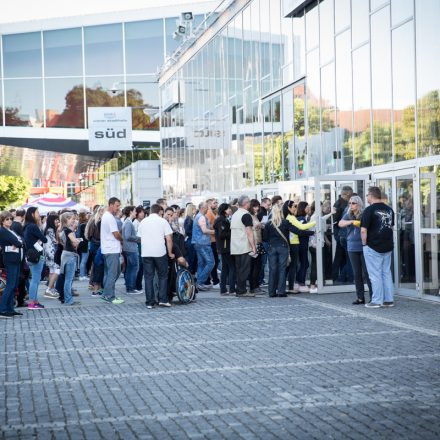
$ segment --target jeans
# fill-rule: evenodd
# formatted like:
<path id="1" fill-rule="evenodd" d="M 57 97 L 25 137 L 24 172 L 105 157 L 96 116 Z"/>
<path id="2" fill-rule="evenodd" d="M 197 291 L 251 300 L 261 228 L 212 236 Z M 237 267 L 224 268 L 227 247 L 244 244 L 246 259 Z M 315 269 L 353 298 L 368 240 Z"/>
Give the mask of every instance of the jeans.
<path id="1" fill-rule="evenodd" d="M 29 300 L 33 302 L 38 302 L 38 288 L 41 278 L 42 270 L 44 266 L 44 258 L 40 258 L 39 263 L 28 263 L 31 273 L 32 277 L 29 288 Z"/>
<path id="2" fill-rule="evenodd" d="M 372 288 L 365 262 L 365 259 L 362 251 L 356 252 L 350 252 L 349 250 L 348 254 L 354 274 L 354 278 L 356 289 L 357 298 L 362 301 L 365 301 L 364 278 L 367 283 L 370 294 L 370 300 L 372 296 Z"/>
<path id="3" fill-rule="evenodd" d="M 76 258 L 72 257 L 65 263 L 64 268 L 64 304 L 71 304 L 75 302 L 72 295 L 72 285 L 75 274 L 76 268 Z"/>
<path id="4" fill-rule="evenodd" d="M 64 288 L 65 274 L 61 272 L 57 278 L 55 286 L 56 291 L 59 293 L 59 301 L 63 303 L 64 303 Z"/>
<path id="5" fill-rule="evenodd" d="M 188 270 L 193 274 L 195 274 L 197 268 L 196 261 L 197 263 L 196 252 L 194 246 L 191 242 L 191 238 L 187 238 L 185 242 L 186 258 L 186 259 L 188 263 Z"/>
<path id="6" fill-rule="evenodd" d="M 234 255 L 236 272 L 236 295 L 246 294 L 246 282 L 249 277 L 251 266 L 251 256 L 247 253 L 239 255 Z"/>
<path id="7" fill-rule="evenodd" d="M 300 245 L 299 248 L 298 253 L 298 257 L 299 265 L 297 273 L 297 283 L 300 285 L 304 286 L 305 284 L 306 275 L 309 264 L 308 257 L 308 246 L 306 245 Z"/>
<path id="8" fill-rule="evenodd" d="M 87 277 L 87 261 L 88 263 L 89 252 L 84 252 L 86 253 L 81 253 L 80 258 L 80 277 Z"/>
<path id="9" fill-rule="evenodd" d="M 115 253 L 113 254 L 103 254 L 104 262 L 104 285 L 103 287 L 104 291 L 102 296 L 108 299 L 113 300 L 115 297 L 115 284 L 120 274 L 120 253 Z"/>
<path id="10" fill-rule="evenodd" d="M 199 285 L 203 284 L 207 281 L 208 277 L 214 266 L 215 262 L 211 246 L 209 245 L 198 245 L 194 245 L 197 255 L 197 259 L 198 263 L 197 268 L 197 282 Z"/>
<path id="11" fill-rule="evenodd" d="M 259 285 L 261 266 L 261 255 L 257 255 L 259 256 L 256 258 L 252 258 L 251 260 L 251 264 L 249 280 L 250 290 L 252 291 L 258 288 L 260 284 Z"/>
<path id="12" fill-rule="evenodd" d="M 155 273 L 157 271 L 159 287 L 158 298 L 160 303 L 164 303 L 168 302 L 168 259 L 167 255 L 160 257 L 143 257 L 143 266 L 145 281 L 145 285 L 146 305 L 155 305 L 154 281 L 153 283 Z"/>
<path id="13" fill-rule="evenodd" d="M 268 259 L 268 253 L 269 245 L 268 243 L 263 241 L 263 247 L 265 251 L 265 252 L 261 257 L 261 268 L 260 272 L 259 285 L 263 284 L 265 275 L 265 269 Z"/>
<path id="14" fill-rule="evenodd" d="M 291 260 L 288 270 L 288 280 L 289 290 L 293 290 L 297 275 L 297 267 L 299 251 L 299 244 L 290 244 L 289 249 L 290 256 Z M 270 258 L 269 256 L 269 260 L 270 262 Z"/>
<path id="15" fill-rule="evenodd" d="M 311 258 L 311 263 L 310 280 L 310 284 L 312 285 L 316 285 L 317 277 L 317 271 L 316 248 L 313 247 L 309 247 L 309 250 Z"/>
<path id="16" fill-rule="evenodd" d="M 6 285 L 1 297 L 0 304 L 0 313 L 10 313 L 14 312 L 14 299 L 15 291 L 18 285 L 19 278 L 21 266 L 21 263 L 5 263 L 6 275 Z"/>
<path id="17" fill-rule="evenodd" d="M 289 248 L 282 246 L 270 246 L 268 255 L 269 265 L 269 296 L 273 297 L 277 295 L 285 295 L 286 281 L 286 272 L 287 260 L 289 252 Z"/>
<path id="18" fill-rule="evenodd" d="M 142 290 L 144 274 L 142 257 L 141 256 L 141 246 L 142 245 L 138 244 L 138 271 L 136 277 L 136 290 Z"/>
<path id="19" fill-rule="evenodd" d="M 219 261 L 217 249 L 216 244 L 215 242 L 212 242 L 211 245 L 212 254 L 214 259 L 214 267 L 212 268 L 210 276 L 207 281 L 209 281 L 210 277 L 212 281 L 212 284 L 217 285 L 219 282 L 218 274 L 217 270 Z"/>
<path id="20" fill-rule="evenodd" d="M 373 286 L 371 302 L 377 304 L 383 304 L 383 302 L 393 302 L 393 297 L 394 289 L 391 271 L 391 263 L 392 251 L 384 253 L 379 253 L 367 246 L 363 246 L 363 253 L 371 284 Z"/>
<path id="21" fill-rule="evenodd" d="M 222 267 L 220 281 L 220 293 L 227 293 L 227 284 L 229 284 L 229 292 L 234 294 L 235 290 L 236 279 L 235 262 L 234 257 L 227 253 L 221 254 Z"/>
<path id="22" fill-rule="evenodd" d="M 126 259 L 126 267 L 124 275 L 125 280 L 126 290 L 129 291 L 135 290 L 136 286 L 136 280 L 139 267 L 139 257 L 137 252 L 124 252 Z"/>

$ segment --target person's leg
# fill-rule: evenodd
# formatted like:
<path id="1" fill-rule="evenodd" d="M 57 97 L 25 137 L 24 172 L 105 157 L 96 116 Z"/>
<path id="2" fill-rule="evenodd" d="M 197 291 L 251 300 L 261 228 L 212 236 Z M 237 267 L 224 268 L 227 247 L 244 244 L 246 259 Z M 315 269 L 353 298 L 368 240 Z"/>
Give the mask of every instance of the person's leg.
<path id="1" fill-rule="evenodd" d="M 26 284 L 27 284 L 30 271 L 27 265 L 23 262 L 20 267 L 20 272 L 18 286 L 18 292 L 17 303 L 19 307 L 21 307 L 26 304 L 25 303 L 25 297 L 27 292 L 26 289 Z"/>
<path id="2" fill-rule="evenodd" d="M 228 281 L 229 289 L 229 293 L 235 293 L 236 291 L 236 275 L 235 258 L 233 255 L 227 254 L 227 260 L 229 268 Z"/>
<path id="3" fill-rule="evenodd" d="M 308 262 L 307 252 L 307 248 L 300 246 L 298 249 L 298 263 L 297 278 L 297 282 L 300 286 L 304 286 L 305 284 L 305 279 L 307 270 Z"/>
<path id="4" fill-rule="evenodd" d="M 197 261 L 198 261 L 196 274 L 197 284 L 202 285 L 206 281 L 205 268 L 205 263 L 203 250 L 203 246 L 198 245 L 194 245 L 197 257 Z"/>
<path id="5" fill-rule="evenodd" d="M 40 258 L 39 262 L 34 264 L 30 263 L 29 266 L 31 273 L 32 277 L 29 288 L 29 297 L 30 303 L 38 303 L 38 287 L 40 282 L 42 270 L 44 265 L 44 260 Z"/>
<path id="6" fill-rule="evenodd" d="M 394 288 L 392 276 L 391 271 L 391 266 L 392 252 L 389 252 L 382 254 L 382 281 L 384 288 L 384 302 L 390 303 L 394 301 Z"/>
<path id="7" fill-rule="evenodd" d="M 312 286 L 316 286 L 317 276 L 317 267 L 316 252 L 316 248 L 313 247 L 309 247 L 309 250 L 311 258 L 311 264 L 310 281 L 310 285 Z"/>
<path id="8" fill-rule="evenodd" d="M 367 267 L 365 261 L 364 254 L 362 253 L 360 254 L 361 258 L 361 263 L 363 274 L 364 281 L 366 281 L 369 290 L 370 300 L 371 302 L 372 297 L 372 293 L 373 291 L 370 278 L 368 272 Z"/>
<path id="9" fill-rule="evenodd" d="M 143 263 L 141 255 L 141 250 L 139 246 L 138 248 L 138 271 L 136 277 L 136 289 L 138 290 L 142 290 L 143 279 L 144 277 Z"/>
<path id="10" fill-rule="evenodd" d="M 106 272 L 104 283 L 104 288 L 103 297 L 109 300 L 113 300 L 115 297 L 115 284 L 120 274 L 120 269 L 119 254 L 105 254 L 104 257 Z"/>
<path id="11" fill-rule="evenodd" d="M 249 276 L 251 264 L 251 258 L 247 253 L 240 255 L 235 255 L 236 269 L 236 284 L 237 282 L 236 289 L 237 295 L 240 295 L 246 293 L 246 282 Z"/>
<path id="12" fill-rule="evenodd" d="M 60 273 L 58 276 L 55 286 L 55 288 L 59 295 L 59 298 L 58 298 L 60 302 L 64 303 L 64 280 L 65 278 L 64 273 Z"/>
<path id="13" fill-rule="evenodd" d="M 267 242 L 263 242 L 263 247 L 265 251 L 265 252 L 261 257 L 261 267 L 260 272 L 259 285 L 262 285 L 264 282 L 265 275 L 265 271 L 266 265 L 268 261 L 268 252 L 269 246 Z"/>
<path id="14" fill-rule="evenodd" d="M 383 304 L 384 294 L 384 290 L 382 276 L 382 259 L 379 254 L 369 247 L 364 245 L 363 250 L 365 261 L 370 278 L 373 289 L 373 293 L 371 303 L 376 304 Z"/>
<path id="15" fill-rule="evenodd" d="M 214 241 L 211 245 L 212 254 L 214 259 L 214 265 L 212 269 L 210 274 L 212 281 L 213 284 L 215 285 L 219 284 L 219 279 L 217 270 L 219 261 L 217 249 L 216 244 Z"/>
<path id="16" fill-rule="evenodd" d="M 290 256 L 291 259 L 290 264 L 288 268 L 288 288 L 290 291 L 294 290 L 294 286 L 295 282 L 297 266 L 297 259 L 298 245 L 294 245 L 290 244 L 289 248 Z"/>
<path id="17" fill-rule="evenodd" d="M 80 277 L 87 277 L 87 264 L 89 253 L 87 252 L 83 253 L 81 253 L 80 272 Z"/>
<path id="18" fill-rule="evenodd" d="M 126 287 L 127 291 L 131 291 L 135 290 L 136 286 L 136 276 L 137 278 L 139 260 L 137 252 L 125 252 L 126 260 L 126 267 L 124 275 Z"/>
<path id="19" fill-rule="evenodd" d="M 227 258 L 227 254 L 222 253 L 221 255 L 222 267 L 220 279 L 220 293 L 225 294 L 223 293 L 227 293 L 227 281 L 229 277 L 229 263 Z"/>
<path id="20" fill-rule="evenodd" d="M 278 269 L 277 265 L 278 259 L 277 250 L 274 246 L 270 246 L 268 253 L 269 276 L 268 289 L 268 293 L 270 297 L 276 296 L 276 290 L 278 283 Z"/>
<path id="21" fill-rule="evenodd" d="M 197 254 L 199 263 L 199 267 L 197 273 L 197 284 L 204 284 L 207 280 L 210 273 L 215 264 L 213 255 L 212 250 L 210 245 L 206 245 L 204 246 L 197 246 Z"/>
<path id="22" fill-rule="evenodd" d="M 362 273 L 362 252 L 348 252 L 348 256 L 350 261 L 351 266 L 353 269 L 355 286 L 356 290 L 357 299 L 364 302 L 365 298 L 364 285 Z"/>
<path id="23" fill-rule="evenodd" d="M 336 247 L 335 254 L 332 266 L 332 278 L 334 282 L 338 281 L 340 274 L 341 271 L 345 263 L 345 251 L 343 247 L 340 243 L 339 240 L 336 240 Z"/>
<path id="24" fill-rule="evenodd" d="M 153 257 L 143 257 L 143 266 L 145 281 L 145 286 L 146 306 L 153 306 L 155 302 L 155 298 L 153 282 L 155 270 L 154 269 L 154 262 Z"/>
<path id="25" fill-rule="evenodd" d="M 72 295 L 72 285 L 75 274 L 76 266 L 76 259 L 70 259 L 64 266 L 64 304 L 71 304 L 75 302 Z"/>
<path id="26" fill-rule="evenodd" d="M 6 285 L 2 294 L 0 302 L 0 313 L 12 313 L 14 309 L 13 306 L 14 297 L 16 284 L 17 284 L 17 278 L 19 271 L 20 264 L 13 264 L 5 263 L 6 275 Z"/>
<path id="27" fill-rule="evenodd" d="M 153 259 L 156 270 L 158 275 L 159 283 L 159 288 L 158 297 L 159 303 L 168 303 L 168 293 L 167 289 L 168 283 L 168 259 L 167 255 L 165 255 L 161 257 L 156 257 Z"/>
<path id="28" fill-rule="evenodd" d="M 291 250 L 286 247 L 279 247 L 278 250 L 278 281 L 277 292 L 279 296 L 284 296 L 286 293 L 286 275 L 287 263 L 288 255 Z"/>

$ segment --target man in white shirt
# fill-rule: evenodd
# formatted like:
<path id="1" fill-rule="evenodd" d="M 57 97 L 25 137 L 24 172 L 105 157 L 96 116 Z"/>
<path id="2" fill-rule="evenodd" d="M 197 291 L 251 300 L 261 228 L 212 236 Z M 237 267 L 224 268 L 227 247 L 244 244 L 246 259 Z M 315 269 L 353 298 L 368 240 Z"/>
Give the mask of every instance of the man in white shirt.
<path id="1" fill-rule="evenodd" d="M 152 205 L 149 217 L 144 218 L 139 226 L 137 234 L 141 239 L 141 252 L 143 263 L 145 282 L 146 305 L 149 309 L 153 308 L 155 301 L 153 282 L 155 272 L 157 272 L 159 283 L 159 293 L 158 291 L 159 306 L 170 307 L 171 305 L 168 301 L 168 291 L 167 287 L 168 269 L 168 262 L 167 253 L 170 258 L 174 258 L 172 251 L 172 230 L 168 222 L 157 214 L 163 209 L 159 204 Z"/>
<path id="2" fill-rule="evenodd" d="M 115 304 L 122 304 L 124 300 L 115 296 L 115 284 L 120 274 L 120 259 L 122 238 L 119 231 L 115 215 L 118 211 L 120 207 L 120 200 L 115 197 L 111 197 L 108 203 L 108 210 L 102 215 L 100 236 L 101 244 L 101 250 L 104 260 L 104 291 L 101 298 L 106 301 Z"/>

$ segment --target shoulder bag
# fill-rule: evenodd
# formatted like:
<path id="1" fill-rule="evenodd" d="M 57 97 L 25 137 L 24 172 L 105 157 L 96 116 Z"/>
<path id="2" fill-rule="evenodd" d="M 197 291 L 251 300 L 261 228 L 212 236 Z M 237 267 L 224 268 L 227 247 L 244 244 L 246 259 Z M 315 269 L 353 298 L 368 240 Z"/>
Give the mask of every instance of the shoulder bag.
<path id="1" fill-rule="evenodd" d="M 287 262 L 287 266 L 289 266 L 291 262 L 290 251 L 290 244 L 285 236 L 277 226 L 272 222 L 273 227 L 276 229 L 279 234 L 283 239 L 286 243 L 288 247 L 288 253 Z"/>

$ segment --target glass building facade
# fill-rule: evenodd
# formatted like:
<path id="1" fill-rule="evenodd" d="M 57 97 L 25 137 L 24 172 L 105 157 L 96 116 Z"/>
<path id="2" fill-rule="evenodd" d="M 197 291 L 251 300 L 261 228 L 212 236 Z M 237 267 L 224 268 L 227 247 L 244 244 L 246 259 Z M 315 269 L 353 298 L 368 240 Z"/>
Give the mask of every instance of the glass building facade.
<path id="1" fill-rule="evenodd" d="M 133 106 L 133 130 L 159 130 L 159 123 L 143 113 L 144 107 L 159 108 L 157 73 L 167 56 L 171 55 L 178 44 L 171 36 L 176 24 L 176 16 L 156 19 L 23 33 L 0 35 L 0 126 L 50 127 L 67 128 L 87 128 L 87 107 L 92 106 Z M 193 27 L 204 20 L 204 15 L 196 15 Z"/>
<path id="2" fill-rule="evenodd" d="M 161 74 L 161 148 L 165 194 L 173 198 L 189 198 L 210 193 L 226 196 L 243 191 L 260 196 L 275 190 L 287 196 L 295 194 L 307 198 L 325 176 L 358 176 L 352 179 L 363 179 L 363 192 L 369 183 L 380 185 L 397 213 L 396 244 L 400 265 L 396 265 L 395 281 L 398 288 L 419 295 L 439 295 L 439 276 L 440 198 L 440 66 L 440 2 L 436 0 L 326 0 L 319 1 L 276 0 L 235 0 L 205 34 L 204 38 Z M 324 194 L 327 187 L 318 189 Z"/>

